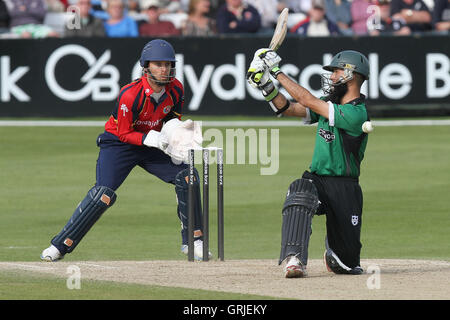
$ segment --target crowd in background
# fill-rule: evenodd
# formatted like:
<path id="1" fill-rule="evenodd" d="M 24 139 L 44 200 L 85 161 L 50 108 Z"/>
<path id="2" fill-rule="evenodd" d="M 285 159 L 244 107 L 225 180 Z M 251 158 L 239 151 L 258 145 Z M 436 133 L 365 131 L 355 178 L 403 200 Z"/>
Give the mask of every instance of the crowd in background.
<path id="1" fill-rule="evenodd" d="M 120 37 L 207 36 L 232 33 L 247 33 L 272 34 L 279 14 L 286 6 L 290 11 L 289 32 L 301 36 L 310 37 L 344 35 L 404 35 L 427 32 L 449 34 L 450 26 L 450 0 L 171 0 L 0 0 L 0 38 L 88 37 Z"/>

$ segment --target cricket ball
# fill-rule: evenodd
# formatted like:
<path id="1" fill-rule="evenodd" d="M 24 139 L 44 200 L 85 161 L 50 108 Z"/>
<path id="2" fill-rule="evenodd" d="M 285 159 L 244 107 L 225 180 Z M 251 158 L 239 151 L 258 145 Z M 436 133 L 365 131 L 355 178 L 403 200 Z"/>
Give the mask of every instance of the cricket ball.
<path id="1" fill-rule="evenodd" d="M 373 127 L 371 121 L 365 121 L 362 125 L 362 130 L 363 132 L 368 133 L 372 132 L 374 128 Z"/>

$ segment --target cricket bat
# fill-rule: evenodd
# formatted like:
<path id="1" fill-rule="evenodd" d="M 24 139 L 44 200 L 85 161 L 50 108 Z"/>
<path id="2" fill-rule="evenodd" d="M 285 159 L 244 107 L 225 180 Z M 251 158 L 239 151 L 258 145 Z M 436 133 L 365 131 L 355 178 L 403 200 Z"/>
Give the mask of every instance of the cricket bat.
<path id="1" fill-rule="evenodd" d="M 288 14 L 289 10 L 288 8 L 284 8 L 280 14 L 278 18 L 276 26 L 270 44 L 269 43 L 269 48 L 274 51 L 277 51 L 282 44 L 286 36 L 287 32 L 287 26 Z M 254 76 L 255 81 L 258 82 L 261 78 L 263 74 L 259 73 Z"/>
<path id="2" fill-rule="evenodd" d="M 287 28 L 288 14 L 289 10 L 288 8 L 284 8 L 280 14 L 277 21 L 276 28 L 275 28 L 273 36 L 269 45 L 269 48 L 274 51 L 277 51 L 283 42 L 287 33 Z"/>

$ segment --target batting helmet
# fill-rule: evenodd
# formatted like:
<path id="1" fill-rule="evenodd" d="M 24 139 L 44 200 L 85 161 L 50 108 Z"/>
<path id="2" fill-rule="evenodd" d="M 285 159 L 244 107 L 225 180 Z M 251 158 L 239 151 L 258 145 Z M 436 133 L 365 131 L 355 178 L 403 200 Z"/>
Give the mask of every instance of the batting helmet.
<path id="1" fill-rule="evenodd" d="M 329 65 L 323 67 L 324 70 L 331 71 L 335 68 L 351 70 L 353 72 L 361 74 L 366 80 L 369 79 L 369 71 L 370 73 L 369 63 L 368 59 L 362 54 L 359 52 L 351 50 L 347 50 L 337 53 L 332 59 Z"/>
<path id="2" fill-rule="evenodd" d="M 175 52 L 171 44 L 164 40 L 160 39 L 156 39 L 147 43 L 144 47 L 141 54 L 140 61 L 140 65 L 145 68 L 148 66 L 148 61 L 168 61 L 172 62 L 172 67 L 175 67 Z"/>

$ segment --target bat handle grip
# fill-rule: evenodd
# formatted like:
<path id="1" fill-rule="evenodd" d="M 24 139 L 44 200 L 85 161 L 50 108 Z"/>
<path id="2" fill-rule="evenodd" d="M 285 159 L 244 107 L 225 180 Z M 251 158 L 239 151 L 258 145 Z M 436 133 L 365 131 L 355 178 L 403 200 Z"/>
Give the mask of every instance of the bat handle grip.
<path id="1" fill-rule="evenodd" d="M 256 74 L 255 74 L 253 78 L 254 78 L 254 82 L 259 82 L 261 79 L 263 75 L 263 74 L 264 73 L 260 72 Z"/>

